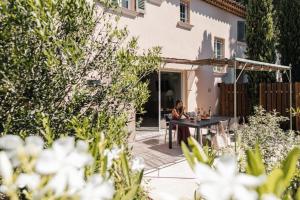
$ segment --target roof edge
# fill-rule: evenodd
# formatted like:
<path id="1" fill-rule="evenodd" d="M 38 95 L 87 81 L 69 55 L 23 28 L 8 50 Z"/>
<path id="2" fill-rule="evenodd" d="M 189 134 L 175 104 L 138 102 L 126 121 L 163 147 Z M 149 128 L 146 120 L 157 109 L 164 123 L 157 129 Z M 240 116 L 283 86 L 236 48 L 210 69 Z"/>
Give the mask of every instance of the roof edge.
<path id="1" fill-rule="evenodd" d="M 228 12 L 243 18 L 247 17 L 246 16 L 246 7 L 241 4 L 233 0 L 202 0 L 207 3 L 215 6 Z"/>

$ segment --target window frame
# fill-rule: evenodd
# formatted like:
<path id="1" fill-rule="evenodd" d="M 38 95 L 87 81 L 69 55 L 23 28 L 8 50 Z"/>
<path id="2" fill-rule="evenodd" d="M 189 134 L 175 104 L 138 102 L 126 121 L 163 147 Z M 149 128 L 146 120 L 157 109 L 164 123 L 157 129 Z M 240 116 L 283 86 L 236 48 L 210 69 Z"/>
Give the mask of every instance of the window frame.
<path id="1" fill-rule="evenodd" d="M 179 12 L 180 22 L 181 22 L 185 23 L 190 24 L 190 0 L 180 0 L 179 5 Z M 181 15 L 182 15 L 181 9 L 182 7 L 180 6 L 184 5 L 184 11 L 185 9 L 184 15 L 185 15 L 183 19 Z"/>
<path id="2" fill-rule="evenodd" d="M 121 3 L 120 7 L 123 8 L 134 11 L 136 11 L 136 8 L 134 7 L 136 7 L 135 4 L 136 4 L 135 1 L 136 0 L 121 0 L 120 5 Z M 128 7 L 124 7 L 123 4 L 124 1 L 128 1 Z"/>
<path id="3" fill-rule="evenodd" d="M 225 57 L 225 39 L 223 38 L 218 37 L 214 37 L 214 44 L 213 57 L 216 59 L 224 59 Z M 226 67 L 214 66 L 213 69 L 214 74 L 217 75 L 223 75 L 227 73 L 227 71 Z M 216 46 L 217 48 L 216 43 L 217 41 L 221 41 L 222 46 L 220 50 L 221 50 L 221 55 L 222 56 L 218 57 L 216 50 L 217 52 Z"/>
<path id="4" fill-rule="evenodd" d="M 214 37 L 214 49 L 213 54 L 214 52 L 214 58 L 217 59 L 221 59 L 225 58 L 225 39 L 223 38 L 218 37 Z M 222 56 L 218 57 L 216 46 L 216 42 L 218 41 L 222 41 L 220 42 L 222 45 L 221 51 L 221 55 Z"/>

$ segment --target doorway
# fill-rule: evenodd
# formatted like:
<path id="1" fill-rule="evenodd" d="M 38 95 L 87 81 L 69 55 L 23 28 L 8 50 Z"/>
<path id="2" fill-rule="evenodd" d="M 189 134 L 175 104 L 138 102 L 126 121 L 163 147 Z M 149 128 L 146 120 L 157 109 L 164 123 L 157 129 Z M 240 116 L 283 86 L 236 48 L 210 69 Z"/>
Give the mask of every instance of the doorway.
<path id="1" fill-rule="evenodd" d="M 159 130 L 159 123 L 163 126 L 164 120 L 164 115 L 169 114 L 174 106 L 176 100 L 182 98 L 182 77 L 181 79 L 182 74 L 179 72 L 161 72 L 160 73 L 154 72 L 147 77 L 142 81 L 149 81 L 148 88 L 150 92 L 150 96 L 148 102 L 144 105 L 144 109 L 145 113 L 137 115 L 137 121 L 141 121 L 139 128 L 143 130 Z M 158 82 L 160 78 L 160 83 Z M 161 123 L 158 121 L 161 120 Z"/>

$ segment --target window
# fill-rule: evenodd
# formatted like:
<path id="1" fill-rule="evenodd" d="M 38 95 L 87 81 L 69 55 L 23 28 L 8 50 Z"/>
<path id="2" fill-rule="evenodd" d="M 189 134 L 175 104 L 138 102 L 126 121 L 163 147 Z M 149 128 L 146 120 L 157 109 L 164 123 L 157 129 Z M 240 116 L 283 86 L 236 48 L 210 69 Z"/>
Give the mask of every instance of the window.
<path id="1" fill-rule="evenodd" d="M 145 0 L 113 0 L 111 1 L 116 2 L 116 5 L 122 8 L 122 14 L 132 17 L 136 17 L 137 15 L 141 13 L 144 14 L 145 12 Z"/>
<path id="2" fill-rule="evenodd" d="M 189 9 L 190 5 L 189 7 L 189 1 L 183 0 L 181 0 L 180 3 L 180 21 L 185 23 L 189 23 L 190 21 L 189 16 L 190 18 L 189 14 L 190 10 L 189 11 L 190 7 Z"/>
<path id="3" fill-rule="evenodd" d="M 238 21 L 237 26 L 237 40 L 240 42 L 246 42 L 246 28 L 245 21 Z"/>
<path id="4" fill-rule="evenodd" d="M 219 59 L 223 59 L 225 56 L 225 40 L 221 38 L 215 38 L 214 41 L 214 58 Z M 226 73 L 226 69 L 225 67 L 215 66 L 214 66 L 213 70 L 215 73 L 222 74 Z"/>
<path id="5" fill-rule="evenodd" d="M 125 8 L 130 9 L 130 0 L 122 0 L 122 7 Z"/>
<path id="6" fill-rule="evenodd" d="M 221 59 L 225 57 L 224 47 L 225 48 L 224 42 L 225 44 L 224 39 L 219 38 L 215 38 L 214 43 L 214 58 L 219 59 Z"/>

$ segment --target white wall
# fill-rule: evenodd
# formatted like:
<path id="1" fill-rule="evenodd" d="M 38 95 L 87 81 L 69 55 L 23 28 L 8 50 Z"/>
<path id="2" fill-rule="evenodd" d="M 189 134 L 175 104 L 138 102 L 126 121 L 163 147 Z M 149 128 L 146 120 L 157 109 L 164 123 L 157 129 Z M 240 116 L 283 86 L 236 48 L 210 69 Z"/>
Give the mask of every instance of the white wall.
<path id="1" fill-rule="evenodd" d="M 244 20 L 241 18 L 200 0 L 191 0 L 191 14 L 190 18 L 191 24 L 195 26 L 190 30 L 191 31 L 176 27 L 179 17 L 179 6 L 180 0 L 164 0 L 160 6 L 154 5 L 150 3 L 146 2 L 146 14 L 133 18 L 122 16 L 119 24 L 128 26 L 131 36 L 138 36 L 139 40 L 139 45 L 141 49 L 146 50 L 154 46 L 162 46 L 162 56 L 167 57 L 190 59 L 212 58 L 214 36 L 215 37 L 225 38 L 225 57 L 229 58 L 233 56 L 237 48 L 237 21 Z M 185 87 L 187 91 L 182 92 L 187 94 L 187 102 L 189 111 L 194 111 L 196 107 L 202 107 L 207 110 L 210 105 L 213 109 L 217 109 L 218 97 L 218 92 L 217 83 L 222 81 L 222 77 L 217 77 L 213 74 L 212 67 L 201 67 L 196 72 L 187 71 L 185 74 L 187 79 Z M 166 68 L 174 68 L 186 70 L 191 68 L 191 66 L 167 65 Z"/>

